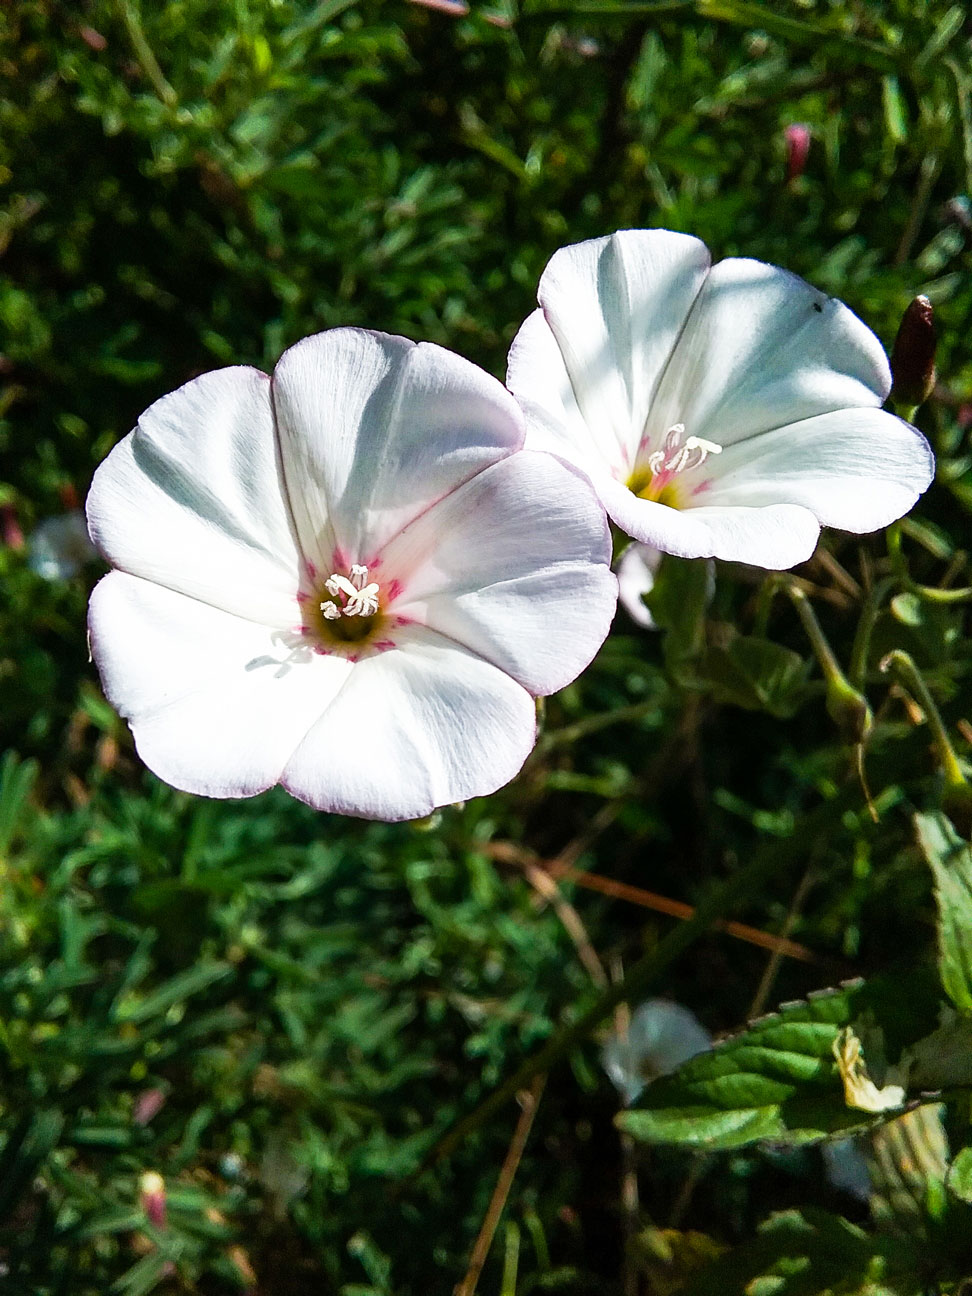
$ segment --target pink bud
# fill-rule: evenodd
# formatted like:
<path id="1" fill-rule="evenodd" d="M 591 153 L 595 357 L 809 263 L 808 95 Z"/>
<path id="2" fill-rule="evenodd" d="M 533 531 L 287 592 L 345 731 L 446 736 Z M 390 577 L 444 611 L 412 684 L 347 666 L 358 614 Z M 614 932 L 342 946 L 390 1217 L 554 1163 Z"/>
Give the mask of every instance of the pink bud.
<path id="1" fill-rule="evenodd" d="M 436 10 L 457 17 L 465 16 L 469 11 L 469 7 L 465 0 L 410 0 L 410 2 L 426 8 Z"/>
<path id="2" fill-rule="evenodd" d="M 107 40 L 100 32 L 88 26 L 84 26 L 80 28 L 79 34 L 81 38 L 89 48 L 96 52 L 102 52 L 107 46 Z"/>
<path id="3" fill-rule="evenodd" d="M 165 1093 L 159 1087 L 143 1091 L 136 1100 L 133 1115 L 133 1120 L 136 1125 L 145 1126 L 158 1114 L 165 1102 Z"/>
<path id="4" fill-rule="evenodd" d="M 166 1225 L 166 1195 L 164 1179 L 157 1172 L 149 1171 L 142 1175 L 139 1183 L 140 1203 L 150 1223 L 157 1229 L 164 1229 Z"/>
<path id="5" fill-rule="evenodd" d="M 8 503 L 0 507 L 0 533 L 5 546 L 15 551 L 23 550 L 24 546 L 24 536 L 17 517 L 15 506 Z"/>
<path id="6" fill-rule="evenodd" d="M 811 137 L 811 131 L 808 125 L 800 123 L 795 123 L 787 126 L 784 131 L 784 138 L 786 153 L 787 173 L 786 177 L 787 183 L 791 183 L 803 173 L 809 152 Z"/>

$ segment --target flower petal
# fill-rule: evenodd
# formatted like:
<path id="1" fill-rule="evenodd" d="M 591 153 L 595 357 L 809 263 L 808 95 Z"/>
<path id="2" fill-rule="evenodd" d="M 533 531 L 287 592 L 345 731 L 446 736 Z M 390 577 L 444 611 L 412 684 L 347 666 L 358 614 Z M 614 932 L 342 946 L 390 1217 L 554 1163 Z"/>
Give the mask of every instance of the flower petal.
<path id="1" fill-rule="evenodd" d="M 658 389 L 648 426 L 652 444 L 659 444 L 669 428 L 681 422 L 689 434 L 724 446 L 788 424 L 847 407 L 879 407 L 890 391 L 890 371 L 885 353 L 877 338 L 847 307 L 782 269 L 747 259 L 728 259 L 714 266 L 696 300 Z"/>
<path id="2" fill-rule="evenodd" d="M 252 368 L 234 367 L 205 374 L 155 402 L 141 417 L 135 430 L 118 444 L 96 472 L 86 506 L 92 540 L 113 566 L 251 620 L 282 627 L 293 622 L 300 558 L 293 535 L 278 467 L 267 376 Z"/>
<path id="3" fill-rule="evenodd" d="M 524 430 L 521 412 L 500 383 L 469 362 L 435 345 L 344 327 L 308 338 L 285 351 L 273 375 L 273 398 L 290 501 L 305 553 L 323 568 L 335 562 L 335 552 L 367 565 L 398 530 L 461 482 L 522 445 Z"/>
<path id="4" fill-rule="evenodd" d="M 712 557 L 783 571 L 812 556 L 820 530 L 819 523 L 808 509 L 791 504 L 778 504 L 762 507 L 702 507 L 680 510 L 658 503 L 641 499 L 619 483 L 611 483 L 602 493 L 602 499 L 613 521 L 629 536 L 675 556 L 689 558 Z"/>
<path id="5" fill-rule="evenodd" d="M 281 780 L 289 792 L 318 809 L 392 821 L 423 817 L 439 806 L 492 792 L 515 776 L 535 743 L 535 708 L 530 695 L 501 670 L 419 626 L 399 632 L 397 649 L 359 661 L 344 688 L 289 761 Z"/>
<path id="6" fill-rule="evenodd" d="M 616 567 L 619 589 L 619 600 L 631 619 L 643 628 L 656 629 L 656 623 L 643 598 L 654 588 L 655 577 L 662 555 L 659 550 L 647 545 L 635 542 L 627 546 Z"/>
<path id="7" fill-rule="evenodd" d="M 587 457 L 605 463 L 615 475 L 628 477 L 658 383 L 709 268 L 709 255 L 705 245 L 693 237 L 662 230 L 628 230 L 567 247 L 554 254 L 541 278 L 538 293 L 543 318 L 561 356 L 558 360 L 535 315 L 530 317 L 515 339 L 510 354 L 507 384 L 521 402 L 539 404 L 563 423 L 563 408 L 577 407 L 589 430 Z"/>
<path id="8" fill-rule="evenodd" d="M 565 686 L 587 666 L 607 635 L 617 600 L 617 582 L 609 569 L 610 537 L 605 514 L 586 478 L 551 455 L 523 451 L 491 466 L 432 508 L 398 536 L 382 558 L 389 574 L 399 578 L 405 590 L 394 611 L 446 635 L 505 671 L 535 695 L 547 695 Z"/>
<path id="9" fill-rule="evenodd" d="M 907 512 L 934 478 L 933 452 L 919 431 L 889 413 L 877 409 L 860 408 L 840 410 L 777 429 L 729 447 L 717 459 L 709 461 L 709 484 L 705 494 L 706 504 L 758 506 L 773 503 L 797 504 L 811 510 L 822 524 L 861 534 L 885 526 Z"/>
<path id="10" fill-rule="evenodd" d="M 305 648 L 292 649 L 271 630 L 145 580 L 116 571 L 103 578 L 92 595 L 89 617 L 90 638 L 107 698 L 130 723 L 140 757 L 160 778 L 182 790 L 215 797 L 251 796 L 277 782 L 288 759 L 351 674 L 352 664 L 340 658 L 315 655 Z"/>

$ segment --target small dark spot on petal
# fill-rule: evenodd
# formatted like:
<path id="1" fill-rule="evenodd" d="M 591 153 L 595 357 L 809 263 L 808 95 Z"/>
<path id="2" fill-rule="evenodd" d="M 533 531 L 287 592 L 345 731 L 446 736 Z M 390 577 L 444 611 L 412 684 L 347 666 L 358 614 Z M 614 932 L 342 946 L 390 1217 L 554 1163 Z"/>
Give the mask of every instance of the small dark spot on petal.
<path id="1" fill-rule="evenodd" d="M 823 309 L 822 305 L 818 302 L 813 302 L 813 308 L 816 312 L 821 313 Z"/>

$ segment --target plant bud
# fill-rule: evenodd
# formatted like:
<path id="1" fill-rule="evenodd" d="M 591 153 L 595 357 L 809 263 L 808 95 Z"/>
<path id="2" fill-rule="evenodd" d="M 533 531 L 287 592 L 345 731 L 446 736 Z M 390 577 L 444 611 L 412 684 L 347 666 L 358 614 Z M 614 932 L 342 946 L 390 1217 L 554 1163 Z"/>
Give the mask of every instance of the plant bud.
<path id="1" fill-rule="evenodd" d="M 926 296 L 917 296 L 905 311 L 894 343 L 891 359 L 893 382 L 891 395 L 895 402 L 908 407 L 917 407 L 924 403 L 932 392 L 936 379 L 935 362 L 936 341 L 932 304 Z"/>
<path id="2" fill-rule="evenodd" d="M 801 123 L 795 123 L 787 126 L 784 131 L 784 137 L 787 171 L 786 180 L 789 185 L 803 173 L 810 148 L 811 134 L 810 127 Z"/>
<path id="3" fill-rule="evenodd" d="M 836 676 L 827 680 L 825 709 L 848 741 L 855 745 L 866 741 L 870 735 L 873 722 L 871 709 L 865 697 L 842 676 Z"/>
<path id="4" fill-rule="evenodd" d="M 139 1184 L 140 1203 L 149 1222 L 157 1229 L 164 1229 L 166 1224 L 166 1193 L 164 1180 L 157 1172 L 149 1171 L 142 1175 Z"/>

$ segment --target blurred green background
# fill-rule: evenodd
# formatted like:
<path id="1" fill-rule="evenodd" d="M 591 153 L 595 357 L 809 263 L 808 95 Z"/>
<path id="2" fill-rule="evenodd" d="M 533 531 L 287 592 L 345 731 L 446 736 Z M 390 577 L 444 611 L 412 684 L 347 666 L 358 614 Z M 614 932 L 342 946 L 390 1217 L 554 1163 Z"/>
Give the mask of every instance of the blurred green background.
<path id="1" fill-rule="evenodd" d="M 12 0 L 0 10 L 0 715 L 6 756 L 0 786 L 0 1291 L 29 1296 L 167 1292 L 413 1296 L 450 1291 L 463 1273 L 518 1116 L 513 1102 L 469 1133 L 434 1169 L 421 1168 L 436 1139 L 676 922 L 611 889 L 611 879 L 690 903 L 758 851 L 779 865 L 743 918 L 770 933 L 787 928 L 809 957 L 779 960 L 722 932 L 705 936 L 653 989 L 690 1007 L 714 1033 L 738 1027 L 752 1011 L 932 947 L 931 883 L 913 845 L 908 812 L 939 797 L 937 763 L 921 713 L 876 667 L 890 646 L 906 647 L 924 672 L 960 754 L 972 736 L 966 603 L 922 600 L 911 584 L 965 586 L 972 489 L 972 365 L 970 19 L 946 0 L 661 0 L 654 4 L 517 1 L 433 7 L 396 0 Z M 875 628 L 861 671 L 878 723 L 866 758 L 875 824 L 794 611 L 751 571 L 723 569 L 699 636 L 641 631 L 624 616 L 585 678 L 548 703 L 542 741 L 518 781 L 492 799 L 445 811 L 434 825 L 381 826 L 317 815 L 277 791 L 243 803 L 212 803 L 173 792 L 140 768 L 126 730 L 103 700 L 85 647 L 84 608 L 98 560 L 67 566 L 52 520 L 76 510 L 96 465 L 151 401 L 203 370 L 241 361 L 270 369 L 283 347 L 320 328 L 353 323 L 443 343 L 498 375 L 548 256 L 561 245 L 623 227 L 656 225 L 694 233 L 714 251 L 780 263 L 848 302 L 890 346 L 903 310 L 918 291 L 934 301 L 939 334 L 939 387 L 918 418 L 940 456 L 939 478 L 903 531 L 902 559 L 891 565 L 883 539 L 835 536 L 800 575 L 845 666 L 863 615 Z M 480 1291 L 674 1294 L 698 1255 L 743 1244 L 769 1211 L 802 1202 L 866 1222 L 866 1209 L 825 1180 L 818 1151 L 702 1158 L 625 1149 L 611 1123 L 619 1105 L 591 1039 L 551 1073 Z M 567 879 L 555 906 L 532 868 L 555 857 L 608 879 L 607 895 Z M 149 1170 L 166 1180 L 165 1226 L 149 1221 L 138 1185 Z M 649 1226 L 682 1230 L 677 1261 L 652 1259 Z M 788 155 L 786 128 L 811 130 L 803 174 Z M 757 662 L 732 650 L 738 635 L 774 647 Z M 641 1205 L 622 1197 L 636 1159 Z"/>

